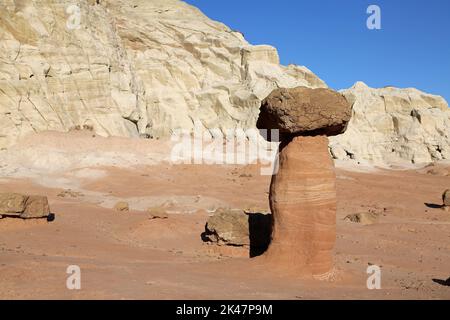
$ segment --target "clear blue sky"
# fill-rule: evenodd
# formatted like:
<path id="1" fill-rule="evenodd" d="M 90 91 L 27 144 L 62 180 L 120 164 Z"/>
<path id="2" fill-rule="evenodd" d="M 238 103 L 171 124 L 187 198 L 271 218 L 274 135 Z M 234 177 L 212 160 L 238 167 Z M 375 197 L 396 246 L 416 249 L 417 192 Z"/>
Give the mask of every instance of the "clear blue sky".
<path id="1" fill-rule="evenodd" d="M 233 29 L 241 31 L 251 44 L 270 44 L 278 49 L 282 64 L 293 63 L 306 66 L 324 80 L 331 88 L 340 89 L 350 87 L 354 82 L 361 80 L 373 87 L 382 87 L 388 85 L 400 87 L 414 87 L 427 92 L 442 95 L 450 104 L 450 0 L 289 0 L 187 0 L 186 2 L 196 6 L 212 19 L 221 21 Z M 369 30 L 366 26 L 366 21 L 369 16 L 366 11 L 370 4 L 377 4 L 381 9 L 381 30 Z"/>

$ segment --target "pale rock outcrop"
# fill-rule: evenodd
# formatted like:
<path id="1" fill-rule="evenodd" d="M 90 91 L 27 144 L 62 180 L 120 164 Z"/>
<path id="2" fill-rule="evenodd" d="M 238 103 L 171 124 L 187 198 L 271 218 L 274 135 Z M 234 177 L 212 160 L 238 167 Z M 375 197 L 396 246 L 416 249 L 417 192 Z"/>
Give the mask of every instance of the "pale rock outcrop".
<path id="1" fill-rule="evenodd" d="M 314 88 L 327 88 L 326 84 L 305 67 L 292 65 L 281 67 L 276 49 L 266 45 L 252 46 L 243 38 L 242 34 L 208 18 L 195 8 L 179 0 L 115 0 L 109 1 L 81 0 L 75 3 L 69 0 L 3 0 L 0 4 L 0 150 L 11 146 L 17 139 L 30 133 L 49 130 L 66 131 L 77 128 L 87 128 L 102 136 L 143 137 L 168 136 L 177 129 L 192 130 L 198 123 L 206 130 L 215 129 L 254 128 L 260 103 L 273 89 L 303 86 Z M 341 92 L 354 103 L 353 118 L 346 133 L 331 139 L 330 150 L 335 159 L 349 159 L 385 164 L 410 162 L 423 163 L 450 158 L 450 140 L 449 136 L 450 114 L 444 99 L 412 89 L 398 89 L 394 88 L 372 89 L 360 82 Z M 67 24 L 73 23 L 73 5 L 78 5 L 80 10 L 79 28 L 69 28 Z"/>
<path id="2" fill-rule="evenodd" d="M 240 33 L 209 19 L 196 8 L 177 0 L 125 0 L 103 1 L 82 0 L 75 3 L 69 0 L 5 0 L 0 3 L 0 147 L 5 149 L 27 133 L 49 130 L 67 131 L 73 128 L 91 128 L 98 134 L 104 136 L 144 137 L 169 135 L 175 128 L 192 129 L 196 121 L 206 128 L 254 128 L 261 99 L 277 87 L 326 87 L 325 83 L 304 67 L 291 65 L 286 67 L 280 65 L 276 49 L 269 46 L 253 46 L 248 44 Z M 67 9 L 77 3 L 80 9 L 80 28 L 71 28 L 78 22 L 72 18 L 75 11 Z"/>
<path id="3" fill-rule="evenodd" d="M 272 177 L 269 199 L 274 222 L 272 240 L 265 256 L 268 262 L 274 266 L 288 269 L 303 275 L 311 274 L 320 279 L 331 278 L 333 273 L 333 251 L 336 235 L 336 179 L 333 162 L 328 151 L 328 137 L 345 131 L 351 114 L 351 106 L 342 95 L 331 90 L 295 88 L 283 90 L 283 98 L 280 97 L 280 90 L 275 90 L 263 101 L 257 125 L 262 130 L 267 125 L 284 132 L 279 149 L 278 170 Z M 298 110 L 307 110 L 306 117 Z"/>
<path id="4" fill-rule="evenodd" d="M 410 163 L 421 164 L 441 160 L 450 159 L 450 110 L 446 102 L 442 97 L 424 93 L 414 88 L 402 89 L 391 87 L 376 89 L 370 88 L 362 82 L 359 82 L 349 89 L 341 91 L 353 105 L 353 115 L 345 134 L 330 138 L 330 151 L 335 159 L 352 159 L 358 161 L 367 161 L 382 165 Z"/>

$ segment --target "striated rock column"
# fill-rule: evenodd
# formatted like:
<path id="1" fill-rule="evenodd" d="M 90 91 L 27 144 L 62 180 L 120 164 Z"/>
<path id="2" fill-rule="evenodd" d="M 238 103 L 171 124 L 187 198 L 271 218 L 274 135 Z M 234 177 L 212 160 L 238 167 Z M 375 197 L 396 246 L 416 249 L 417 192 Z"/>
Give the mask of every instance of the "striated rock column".
<path id="1" fill-rule="evenodd" d="M 326 278 L 333 269 L 333 251 L 336 235 L 336 193 L 334 165 L 328 150 L 328 136 L 344 133 L 351 114 L 351 106 L 343 96 L 329 89 L 312 89 L 301 87 L 292 89 L 277 89 L 262 102 L 260 117 L 257 124 L 259 129 L 279 129 L 282 139 L 279 150 L 279 162 L 278 171 L 272 177 L 269 198 L 274 221 L 272 239 L 271 243 L 265 255 L 267 261 L 277 266 L 290 269 L 299 274 L 311 274 L 319 279 Z"/>
<path id="2" fill-rule="evenodd" d="M 335 240 L 336 196 L 334 164 L 328 153 L 328 140 L 327 136 L 304 137 L 294 137 L 288 144 L 284 143 L 280 146 L 279 161 L 279 172 L 272 177 L 269 200 L 274 219 L 272 242 L 266 254 L 268 258 L 283 266 L 291 266 L 297 270 L 315 274 L 323 274 L 333 269 L 332 252 Z"/>

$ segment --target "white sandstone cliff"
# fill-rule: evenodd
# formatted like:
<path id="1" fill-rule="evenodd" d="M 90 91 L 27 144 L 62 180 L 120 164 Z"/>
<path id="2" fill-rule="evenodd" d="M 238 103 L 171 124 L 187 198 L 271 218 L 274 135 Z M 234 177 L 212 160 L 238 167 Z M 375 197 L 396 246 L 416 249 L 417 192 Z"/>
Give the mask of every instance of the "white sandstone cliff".
<path id="1" fill-rule="evenodd" d="M 79 0 L 80 22 L 78 29 L 68 28 L 67 22 L 73 23 L 67 9 L 75 3 L 71 0 L 1 0 L 0 6 L 0 150 L 11 146 L 17 139 L 30 133 L 50 130 L 65 131 L 84 126 L 93 129 L 98 135 L 130 137 L 166 136 L 176 129 L 191 129 L 199 122 L 207 129 L 254 128 L 259 111 L 260 102 L 276 87 L 326 87 L 326 84 L 305 67 L 291 65 L 286 67 L 280 65 L 276 49 L 269 46 L 251 46 L 241 35 L 221 23 L 210 20 L 197 9 L 179 0 Z M 331 139 L 330 149 L 335 159 L 350 159 L 386 164 L 400 162 L 423 163 L 450 158 L 449 110 L 445 101 L 439 97 L 423 93 L 415 89 L 372 89 L 358 82 L 351 89 L 341 91 L 354 105 L 353 117 L 345 134 Z"/>
<path id="2" fill-rule="evenodd" d="M 354 102 L 352 119 L 345 134 L 330 138 L 330 149 L 333 156 L 337 159 L 353 159 L 359 161 L 369 161 L 373 163 L 383 165 L 408 163 L 421 164 L 439 160 L 450 160 L 450 110 L 446 102 L 442 97 L 424 93 L 414 88 L 402 89 L 390 87 L 378 89 L 370 88 L 362 82 L 358 82 L 349 89 L 341 91 L 349 101 Z"/>
<path id="3" fill-rule="evenodd" d="M 69 29 L 67 23 L 74 23 L 66 9 L 75 3 L 70 0 L 1 0 L 0 8 L 0 149 L 7 147 L 26 134 L 48 130 L 66 131 L 79 127 L 89 127 L 102 136 L 163 136 L 178 128 L 191 129 L 197 121 L 207 128 L 250 128 L 255 126 L 261 100 L 277 87 L 293 87 L 301 85 L 313 87 L 326 87 L 325 83 L 305 67 L 297 66 L 281 67 L 276 49 L 269 46 L 250 46 L 240 33 L 208 18 L 197 9 L 178 0 L 121 0 L 107 1 L 79 0 L 80 16 L 79 29 Z"/>

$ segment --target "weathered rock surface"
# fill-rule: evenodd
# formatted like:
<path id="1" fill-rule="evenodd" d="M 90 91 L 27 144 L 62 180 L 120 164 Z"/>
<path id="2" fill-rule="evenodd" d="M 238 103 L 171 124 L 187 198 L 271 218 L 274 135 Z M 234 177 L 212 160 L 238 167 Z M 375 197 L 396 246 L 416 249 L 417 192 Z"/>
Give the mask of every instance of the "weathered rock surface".
<path id="1" fill-rule="evenodd" d="M 74 22 L 67 9 L 75 4 L 68 0 L 35 0 L 25 1 L 5 0 L 0 3 L 0 88 L 0 150 L 11 146 L 17 139 L 30 133 L 49 130 L 66 131 L 79 128 L 93 131 L 101 136 L 146 137 L 167 135 L 179 128 L 190 130 L 198 123 L 206 129 L 255 128 L 261 100 L 276 88 L 291 88 L 301 86 L 313 88 L 326 88 L 326 84 L 305 67 L 291 65 L 281 67 L 276 49 L 267 45 L 252 46 L 243 38 L 242 34 L 207 18 L 197 9 L 177 0 L 133 0 L 98 1 L 84 0 L 78 1 L 80 12 L 80 28 L 70 29 L 67 25 Z M 353 118 L 346 133 L 331 139 L 330 149 L 335 159 L 367 160 L 378 163 L 409 162 L 420 163 L 450 158 L 449 113 L 446 102 L 440 97 L 426 94 L 415 89 L 371 89 L 360 82 L 351 88 L 342 92 L 350 102 L 354 103 Z"/>
<path id="2" fill-rule="evenodd" d="M 281 134 L 302 134 L 306 135 L 315 134 L 321 134 L 329 136 L 337 135 L 345 132 L 346 128 L 351 116 L 351 106 L 343 95 L 330 89 L 324 88 L 318 88 L 314 89 L 305 87 L 297 87 L 295 88 L 282 88 L 274 90 L 269 96 L 262 101 L 259 118 L 257 122 L 257 127 L 261 129 L 279 129 Z"/>
<path id="3" fill-rule="evenodd" d="M 416 89 L 400 89 L 389 87 L 378 89 L 370 88 L 362 82 L 358 82 L 352 88 L 341 91 L 353 105 L 353 115 L 347 130 L 344 134 L 330 138 L 330 149 L 334 159 L 366 161 L 382 164 L 413 163 L 417 164 L 426 163 L 439 160 L 450 159 L 450 110 L 446 102 L 442 97 L 424 93 Z"/>
<path id="4" fill-rule="evenodd" d="M 50 210 L 47 197 L 43 196 L 29 196 L 26 202 L 26 206 L 24 212 L 19 216 L 22 218 L 28 219 L 29 218 L 41 218 L 48 217 L 50 214 Z"/>
<path id="5" fill-rule="evenodd" d="M 203 235 L 203 239 L 220 245 L 239 246 L 245 246 L 250 248 L 250 256 L 256 256 L 262 254 L 267 248 L 270 242 L 272 227 L 272 216 L 270 213 L 233 209 L 225 209 L 221 208 L 216 210 L 212 216 L 208 220 Z"/>
<path id="6" fill-rule="evenodd" d="M 19 217 L 25 219 L 38 218 L 42 218 L 49 217 L 50 213 L 50 210 L 47 197 L 43 196 L 30 195 L 25 195 L 14 193 L 2 193 L 0 196 L 0 215 L 7 216 Z"/>
<path id="7" fill-rule="evenodd" d="M 241 210 L 236 209 L 234 210 L 221 208 L 216 210 L 212 216 L 208 220 L 206 224 L 204 238 L 205 238 L 220 245 L 248 246 L 250 245 L 248 221 L 248 216 Z"/>
<path id="8" fill-rule="evenodd" d="M 279 164 L 278 173 L 272 177 L 269 198 L 274 221 L 274 228 L 271 243 L 265 255 L 270 263 L 276 266 L 289 268 L 300 274 L 312 274 L 317 276 L 329 273 L 333 268 L 333 251 L 336 235 L 336 191 L 334 165 L 328 151 L 328 138 L 324 136 L 295 136 L 292 141 L 284 142 L 280 145 Z"/>
<path id="9" fill-rule="evenodd" d="M 446 190 L 443 194 L 442 199 L 443 197 L 443 205 L 449 207 L 450 207 L 450 189 Z"/>
<path id="10" fill-rule="evenodd" d="M 0 214 L 15 216 L 19 216 L 25 211 L 26 204 L 28 197 L 24 195 L 15 193 L 2 193 L 0 196 Z"/>
<path id="11" fill-rule="evenodd" d="M 75 3 L 68 0 L 35 0 L 25 1 L 5 0 L 0 3 L 1 16 L 0 23 L 0 110 L 0 149 L 10 146 L 16 139 L 29 133 L 47 130 L 67 131 L 74 128 L 88 128 L 103 136 L 160 136 L 169 134 L 176 128 L 191 129 L 196 121 L 206 128 L 255 128 L 260 101 L 276 87 L 326 87 L 325 83 L 304 67 L 291 65 L 287 67 L 280 66 L 276 49 L 266 45 L 250 46 L 240 33 L 207 18 L 197 9 L 178 0 L 140 0 L 90 1 L 84 0 L 78 1 L 80 12 L 79 28 L 72 29 L 67 26 L 77 22 L 66 10 Z"/>

